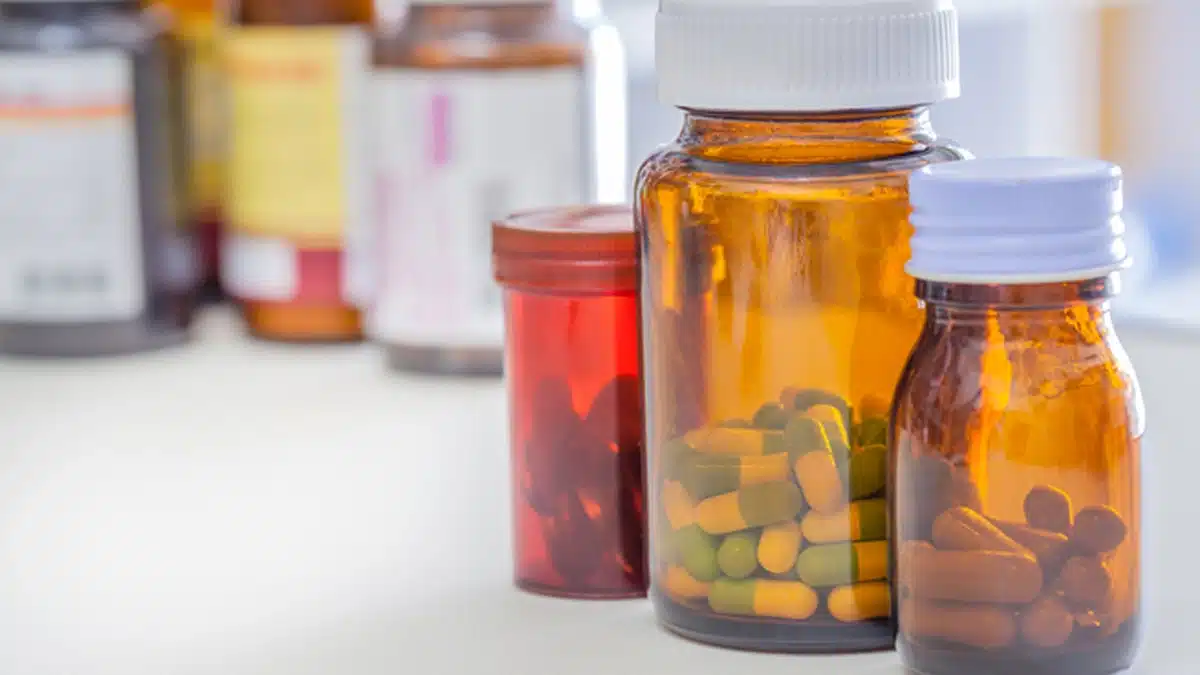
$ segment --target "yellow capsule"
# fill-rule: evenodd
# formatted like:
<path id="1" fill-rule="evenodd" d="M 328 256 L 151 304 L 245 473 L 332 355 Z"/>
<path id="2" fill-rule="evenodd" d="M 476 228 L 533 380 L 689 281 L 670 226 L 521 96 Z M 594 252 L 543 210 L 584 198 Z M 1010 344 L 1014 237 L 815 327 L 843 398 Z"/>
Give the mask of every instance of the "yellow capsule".
<path id="1" fill-rule="evenodd" d="M 667 594 L 679 600 L 689 600 L 707 597 L 712 584 L 699 581 L 690 575 L 683 566 L 673 565 L 667 568 L 663 582 L 663 587 Z"/>
<path id="2" fill-rule="evenodd" d="M 764 528 L 758 546 L 758 560 L 763 569 L 774 574 L 784 574 L 792 570 L 802 545 L 802 539 L 800 525 L 794 521 L 787 521 Z"/>
<path id="3" fill-rule="evenodd" d="M 709 595 L 709 605 L 715 612 L 734 615 L 768 617 L 797 620 L 809 619 L 815 612 L 820 600 L 814 590 L 801 582 L 757 579 L 737 580 L 722 578 L 713 583 Z"/>
<path id="4" fill-rule="evenodd" d="M 886 501 L 881 499 L 852 502 L 834 514 L 824 514 L 813 511 L 807 514 L 801 524 L 805 539 L 814 544 L 820 544 L 850 541 L 864 541 L 885 539 L 887 532 L 887 512 Z"/>
<path id="5" fill-rule="evenodd" d="M 891 596 L 888 582 L 865 582 L 836 588 L 830 592 L 827 603 L 830 614 L 836 619 L 843 622 L 854 622 L 889 617 L 891 610 Z"/>
<path id="6" fill-rule="evenodd" d="M 663 486 L 662 499 L 668 522 L 673 530 L 678 530 L 695 523 L 695 504 L 682 484 L 676 481 L 666 481 Z"/>

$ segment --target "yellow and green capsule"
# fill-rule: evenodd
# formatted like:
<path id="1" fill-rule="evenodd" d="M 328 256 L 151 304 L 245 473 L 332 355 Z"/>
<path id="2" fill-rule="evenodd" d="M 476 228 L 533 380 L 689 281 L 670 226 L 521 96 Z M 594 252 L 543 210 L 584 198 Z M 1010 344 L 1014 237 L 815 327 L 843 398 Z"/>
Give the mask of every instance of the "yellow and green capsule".
<path id="1" fill-rule="evenodd" d="M 848 422 L 843 416 L 843 412 L 832 406 L 824 404 L 814 406 L 808 409 L 805 414 L 821 423 L 830 442 L 840 441 L 845 446 L 849 447 L 849 437 L 847 431 Z"/>
<path id="2" fill-rule="evenodd" d="M 684 441 L 695 451 L 703 453 L 748 456 L 759 456 L 785 452 L 786 448 L 784 444 L 782 432 L 758 429 L 748 429 L 718 427 L 699 429 L 684 435 Z"/>
<path id="3" fill-rule="evenodd" d="M 804 497 L 812 508 L 823 513 L 835 513 L 846 504 L 846 496 L 842 476 L 834 457 L 826 431 L 820 422 L 804 415 L 794 415 L 784 433 L 796 481 L 802 489 Z"/>
<path id="4" fill-rule="evenodd" d="M 850 497 L 853 500 L 863 499 L 881 494 L 885 491 L 888 468 L 888 449 L 882 445 L 871 445 L 856 453 L 850 458 L 848 474 Z"/>
<path id="5" fill-rule="evenodd" d="M 755 455 L 712 454 L 696 452 L 685 458 L 680 480 L 691 495 L 698 499 L 703 499 L 716 495 L 735 491 L 745 486 L 788 480 L 791 472 L 787 453 Z"/>
<path id="6" fill-rule="evenodd" d="M 696 521 L 702 529 L 710 534 L 725 534 L 756 527 L 762 527 L 792 519 L 803 509 L 804 503 L 800 490 L 789 480 L 744 487 L 737 491 L 715 496 L 700 502 L 696 510 Z"/>
<path id="7" fill-rule="evenodd" d="M 877 445 L 887 446 L 888 437 L 888 422 L 887 418 L 872 417 L 864 419 L 857 429 L 857 445 L 862 448 Z"/>
<path id="8" fill-rule="evenodd" d="M 850 405 L 843 397 L 828 391 L 817 389 L 789 389 L 784 390 L 781 400 L 785 408 L 794 411 L 804 412 L 815 406 L 822 405 L 832 406 L 840 412 L 843 420 L 849 422 L 852 418 Z"/>
<path id="9" fill-rule="evenodd" d="M 868 541 L 885 539 L 887 535 L 887 508 L 886 501 L 882 499 L 851 502 L 841 510 L 833 514 L 824 514 L 814 511 L 809 512 L 802 521 L 801 526 L 804 538 L 811 543 L 821 544 L 851 541 Z"/>
<path id="10" fill-rule="evenodd" d="M 678 530 L 688 526 L 694 524 L 696 504 L 686 488 L 681 483 L 674 481 L 666 481 L 663 486 L 662 495 L 663 508 L 669 524 L 672 530 Z"/>
<path id="11" fill-rule="evenodd" d="M 739 532 L 728 536 L 722 541 L 717 553 L 718 566 L 723 574 L 727 577 L 735 579 L 743 579 L 752 575 L 758 569 L 757 554 L 759 538 L 755 532 Z"/>
<path id="12" fill-rule="evenodd" d="M 703 582 L 693 577 L 683 566 L 672 565 L 667 568 L 663 578 L 663 587 L 667 594 L 676 599 L 685 601 L 707 597 L 711 586 L 710 582 Z"/>
<path id="13" fill-rule="evenodd" d="M 837 587 L 830 592 L 827 601 L 827 608 L 834 618 L 842 622 L 857 622 L 866 620 L 887 618 L 891 613 L 891 596 L 889 584 L 883 581 L 874 581 Z"/>
<path id="14" fill-rule="evenodd" d="M 819 598 L 814 590 L 801 582 L 791 581 L 754 579 L 740 580 L 721 578 L 713 583 L 709 592 L 709 605 L 713 611 L 723 614 L 801 620 L 808 619 L 815 613 L 819 603 Z"/>
<path id="15" fill-rule="evenodd" d="M 778 575 L 787 574 L 794 569 L 795 562 L 802 546 L 802 536 L 800 524 L 789 520 L 765 528 L 760 536 L 757 551 L 759 565 L 768 572 Z"/>
<path id="16" fill-rule="evenodd" d="M 821 588 L 840 586 L 861 582 L 887 579 L 888 563 L 888 541 L 872 541 L 823 545 L 806 548 L 797 558 L 796 569 L 798 578 L 810 586 Z"/>
<path id="17" fill-rule="evenodd" d="M 695 579 L 702 582 L 709 582 L 719 577 L 719 569 L 716 556 L 717 546 L 717 539 L 710 535 L 697 525 L 691 525 L 674 533 L 673 542 L 676 554 L 686 571 Z"/>
<path id="18" fill-rule="evenodd" d="M 686 458 L 695 452 L 693 448 L 681 438 L 676 438 L 663 444 L 659 452 L 658 466 L 664 479 L 673 480 L 678 480 L 683 472 Z"/>

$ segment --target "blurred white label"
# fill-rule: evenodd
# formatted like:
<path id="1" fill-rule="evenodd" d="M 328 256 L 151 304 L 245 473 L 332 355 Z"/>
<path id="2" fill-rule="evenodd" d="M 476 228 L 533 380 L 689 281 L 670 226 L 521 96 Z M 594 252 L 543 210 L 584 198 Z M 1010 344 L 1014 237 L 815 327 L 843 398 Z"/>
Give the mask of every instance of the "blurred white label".
<path id="1" fill-rule="evenodd" d="M 0 320 L 43 322 L 95 321 L 129 319 L 143 312 L 145 299 L 132 86 L 132 62 L 116 50 L 57 55 L 9 54 L 0 55 Z"/>
<path id="2" fill-rule="evenodd" d="M 221 278 L 231 296 L 266 301 L 291 301 L 298 291 L 299 278 L 296 247 L 284 238 L 260 237 L 227 232 L 222 243 L 221 258 Z"/>
<path id="3" fill-rule="evenodd" d="M 582 76 L 577 69 L 560 68 L 498 72 L 463 72 L 383 71 L 376 76 L 378 220 L 374 243 L 376 292 L 367 321 L 372 336 L 387 342 L 424 346 L 490 347 L 502 344 L 503 323 L 500 293 L 491 274 L 491 223 L 514 211 L 580 203 L 585 194 Z"/>

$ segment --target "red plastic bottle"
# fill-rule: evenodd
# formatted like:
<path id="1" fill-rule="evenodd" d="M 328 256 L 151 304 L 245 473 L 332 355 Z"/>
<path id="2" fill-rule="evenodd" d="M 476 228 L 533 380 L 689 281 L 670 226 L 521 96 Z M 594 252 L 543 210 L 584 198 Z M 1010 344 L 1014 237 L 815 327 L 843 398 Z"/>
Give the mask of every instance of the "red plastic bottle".
<path id="1" fill-rule="evenodd" d="M 518 214 L 493 226 L 495 277 L 503 285 L 506 320 L 506 358 L 511 410 L 515 574 L 517 586 L 534 593 L 581 598 L 643 597 L 647 583 L 645 548 L 643 402 L 639 355 L 636 242 L 629 210 L 622 207 L 583 207 Z"/>

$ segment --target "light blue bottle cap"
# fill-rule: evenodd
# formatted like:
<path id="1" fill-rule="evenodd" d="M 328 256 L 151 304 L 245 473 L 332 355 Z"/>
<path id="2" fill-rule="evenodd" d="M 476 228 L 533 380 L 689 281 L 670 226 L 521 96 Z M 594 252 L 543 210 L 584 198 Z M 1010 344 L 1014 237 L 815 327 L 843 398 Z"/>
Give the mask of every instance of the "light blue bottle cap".
<path id="1" fill-rule="evenodd" d="M 1105 276 L 1127 266 L 1128 258 L 1124 240 L 1122 172 L 1118 166 L 1095 159 L 1027 158 L 969 160 L 930 166 L 913 174 L 910 184 L 913 228 L 912 255 L 906 270 L 914 277 L 931 281 L 982 284 L 1013 284 L 1087 280 Z"/>

